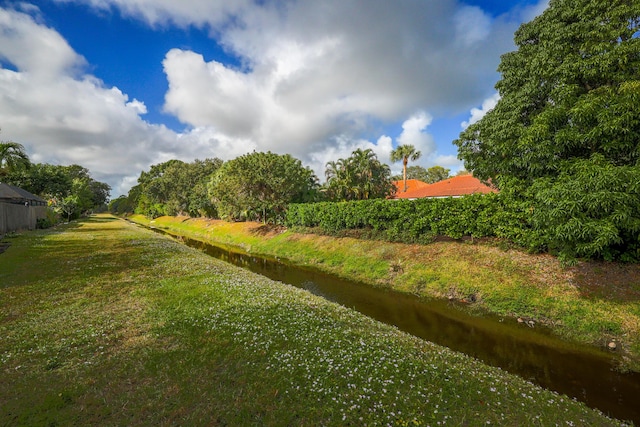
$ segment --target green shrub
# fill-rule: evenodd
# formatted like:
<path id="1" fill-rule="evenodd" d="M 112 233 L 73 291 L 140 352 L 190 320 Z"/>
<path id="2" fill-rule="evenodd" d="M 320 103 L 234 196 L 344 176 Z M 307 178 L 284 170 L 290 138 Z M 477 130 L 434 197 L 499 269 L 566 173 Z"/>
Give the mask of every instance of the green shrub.
<path id="1" fill-rule="evenodd" d="M 372 229 L 376 234 L 392 241 L 413 242 L 429 242 L 436 236 L 446 236 L 457 240 L 467 236 L 475 238 L 488 237 L 497 237 L 510 239 L 522 244 L 530 238 L 530 228 L 526 213 L 521 204 L 508 197 L 495 194 L 487 195 L 472 195 L 459 198 L 443 198 L 408 200 L 387 200 L 381 199 L 334 203 L 328 202 L 290 205 L 287 214 L 286 225 L 290 227 L 296 226 L 318 228 L 328 234 L 335 234 L 347 230 Z"/>

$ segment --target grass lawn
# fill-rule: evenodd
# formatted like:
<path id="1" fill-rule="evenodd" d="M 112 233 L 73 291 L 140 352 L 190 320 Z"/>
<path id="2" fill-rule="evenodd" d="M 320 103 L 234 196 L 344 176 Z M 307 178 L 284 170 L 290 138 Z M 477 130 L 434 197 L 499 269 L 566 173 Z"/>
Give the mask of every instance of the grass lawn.
<path id="1" fill-rule="evenodd" d="M 45 231 L 30 232 L 4 240 L 12 244 L 0 257 L 0 426 L 133 425 L 293 425 L 376 425 L 429 426 L 443 425 L 620 425 L 585 406 L 465 356 L 421 340 L 301 290 L 269 280 L 221 262 L 166 238 L 109 216 L 97 216 Z"/>

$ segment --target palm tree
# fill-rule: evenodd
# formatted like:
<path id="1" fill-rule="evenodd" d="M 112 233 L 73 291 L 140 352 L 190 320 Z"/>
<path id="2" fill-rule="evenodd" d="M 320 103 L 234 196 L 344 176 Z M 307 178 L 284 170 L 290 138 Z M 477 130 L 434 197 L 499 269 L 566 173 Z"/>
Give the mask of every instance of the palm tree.
<path id="1" fill-rule="evenodd" d="M 396 149 L 391 152 L 391 161 L 395 163 L 396 162 L 402 160 L 403 164 L 403 169 L 404 191 L 407 191 L 407 182 L 406 174 L 407 166 L 409 159 L 412 161 L 416 161 L 421 156 L 421 152 L 416 150 L 414 146 L 409 144 L 399 145 Z"/>
<path id="2" fill-rule="evenodd" d="M 30 168 L 31 163 L 26 153 L 24 148 L 21 144 L 9 141 L 5 142 L 0 142 L 0 176 L 5 176 L 9 173 L 16 170 Z"/>
<path id="3" fill-rule="evenodd" d="M 376 154 L 370 149 L 356 149 L 349 158 L 326 163 L 325 175 L 327 179 L 326 187 L 329 198 L 334 201 L 345 200 L 358 200 L 387 197 L 394 190 L 390 180 L 390 172 L 389 167 L 378 160 Z"/>

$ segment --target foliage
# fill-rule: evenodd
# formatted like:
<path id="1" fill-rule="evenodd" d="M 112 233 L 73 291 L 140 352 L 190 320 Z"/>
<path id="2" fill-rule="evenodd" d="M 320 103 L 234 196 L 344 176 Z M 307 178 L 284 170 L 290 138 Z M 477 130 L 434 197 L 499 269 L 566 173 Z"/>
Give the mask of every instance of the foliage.
<path id="1" fill-rule="evenodd" d="M 72 184 L 72 178 L 64 167 L 55 165 L 38 163 L 33 165 L 27 170 L 17 171 L 9 175 L 8 179 L 11 183 L 32 193 L 48 199 L 55 198 L 60 198 L 69 194 Z"/>
<path id="2" fill-rule="evenodd" d="M 21 144 L 9 141 L 5 142 L 0 141 L 0 177 L 5 176 L 12 172 L 27 169 L 31 166 L 31 163 L 28 156 L 25 151 L 25 148 Z"/>
<path id="3" fill-rule="evenodd" d="M 438 235 L 458 239 L 466 236 L 477 237 L 497 237 L 506 238 L 519 242 L 525 242 L 529 235 L 529 228 L 526 212 L 521 209 L 521 204 L 513 203 L 511 198 L 492 193 L 485 195 L 474 195 L 457 198 L 442 198 L 407 200 L 377 200 L 333 203 L 329 202 L 291 205 L 287 217 L 286 226 L 319 227 L 323 232 L 334 234 L 347 230 L 359 229 L 370 230 L 380 236 L 393 241 L 416 242 L 428 242 Z"/>
<path id="4" fill-rule="evenodd" d="M 110 201 L 108 207 L 108 211 L 114 214 L 119 215 L 123 215 L 127 213 L 133 213 L 135 208 L 129 201 L 128 196 L 122 195 L 117 198 Z"/>
<path id="5" fill-rule="evenodd" d="M 280 155 L 269 152 L 255 152 L 255 151 L 227 162 L 223 164 L 212 178 L 209 184 L 209 193 L 221 218 L 234 221 L 243 220 L 269 221 L 277 223 L 283 221 L 288 203 L 303 202 L 313 200 L 317 197 L 318 179 L 309 168 L 303 167 L 301 161 L 289 155 Z"/>
<path id="6" fill-rule="evenodd" d="M 56 212 L 64 215 L 67 220 L 77 218 L 84 213 L 106 205 L 109 198 L 111 189 L 108 184 L 94 180 L 90 175 L 89 170 L 79 165 L 64 166 L 38 163 L 30 165 L 29 169 L 25 168 L 14 170 L 6 176 L 7 182 L 24 189 L 49 201 L 50 205 Z"/>
<path id="7" fill-rule="evenodd" d="M 427 169 L 427 175 L 424 181 L 431 184 L 437 182 L 450 178 L 450 169 L 445 168 L 441 166 L 436 165 Z"/>
<path id="8" fill-rule="evenodd" d="M 407 166 L 409 159 L 415 161 L 421 156 L 421 152 L 416 150 L 414 146 L 409 144 L 400 145 L 395 149 L 391 152 L 391 161 L 393 162 L 402 161 L 403 165 L 403 171 L 404 191 L 408 190 L 406 182 L 407 178 Z"/>
<path id="9" fill-rule="evenodd" d="M 640 259 L 640 166 L 614 166 L 598 154 L 591 159 L 574 162 L 569 170 L 561 174 L 558 180 L 544 179 L 536 180 L 533 190 L 535 201 L 533 224 L 542 235 L 542 239 L 552 251 L 556 251 L 565 259 L 576 257 L 615 259 L 635 261 Z"/>
<path id="10" fill-rule="evenodd" d="M 183 215 L 216 217 L 216 211 L 208 195 L 206 186 L 209 179 L 222 165 L 222 160 L 215 158 L 202 161 L 198 159 L 190 163 L 183 162 L 179 160 L 172 160 L 152 166 L 148 172 L 143 171 L 138 179 L 138 185 L 131 189 L 125 201 L 123 200 L 112 206 L 111 213 L 137 212 L 153 218 L 163 215 Z"/>
<path id="11" fill-rule="evenodd" d="M 467 167 L 482 179 L 505 175 L 527 180 L 548 176 L 555 177 L 568 168 L 568 163 L 599 153 L 614 164 L 635 164 L 640 158 L 637 146 L 640 135 L 640 83 L 638 79 L 640 67 L 640 3 L 627 1 L 583 0 L 578 1 L 552 0 L 547 10 L 531 22 L 522 25 L 514 37 L 519 50 L 503 55 L 499 70 L 503 76 L 497 85 L 501 98 L 496 107 L 481 120 L 467 128 L 456 142 Z"/>
<path id="12" fill-rule="evenodd" d="M 393 194 L 394 187 L 391 181 L 389 167 L 378 160 L 376 154 L 370 149 L 358 149 L 352 152 L 350 158 L 327 162 L 325 174 L 327 181 L 324 188 L 327 199 L 334 201 L 355 200 L 363 200 L 381 198 L 385 198 Z"/>
<path id="13" fill-rule="evenodd" d="M 421 166 L 408 166 L 406 169 L 406 175 L 407 179 L 413 179 L 428 183 L 434 183 L 450 178 L 450 169 L 437 165 L 426 169 Z M 403 175 L 392 176 L 393 181 L 398 181 L 404 179 Z M 469 172 L 464 171 L 465 174 Z"/>
<path id="14" fill-rule="evenodd" d="M 620 0 L 551 0 L 548 9 L 532 21 L 521 26 L 514 36 L 519 50 L 503 55 L 499 70 L 503 76 L 496 86 L 501 97 L 495 108 L 461 134 L 456 143 L 466 167 L 481 179 L 515 183 L 522 189 L 531 188 L 530 196 L 537 204 L 538 227 L 545 228 L 543 217 L 552 220 L 548 230 L 540 230 L 541 235 L 552 239 L 548 243 L 566 255 L 628 259 L 638 257 L 633 252 L 638 236 L 631 231 L 625 215 L 612 212 L 634 212 L 637 208 L 633 197 L 615 202 L 616 208 L 606 214 L 587 207 L 590 202 L 580 201 L 587 189 L 599 188 L 597 197 L 604 201 L 620 198 L 619 189 L 634 187 L 633 181 L 623 181 L 636 177 L 628 168 L 640 166 L 640 37 L 640 3 Z M 603 175 L 617 182 L 617 187 L 601 187 L 597 181 Z M 569 212 L 560 214 L 556 206 L 559 202 L 577 207 Z M 592 163 L 598 172 L 586 173 L 583 168 Z M 579 194 L 560 193 L 562 188 Z M 555 221 L 561 218 L 566 223 L 562 226 Z M 602 214 L 609 215 L 605 223 Z M 598 240 L 589 244 L 588 239 Z"/>

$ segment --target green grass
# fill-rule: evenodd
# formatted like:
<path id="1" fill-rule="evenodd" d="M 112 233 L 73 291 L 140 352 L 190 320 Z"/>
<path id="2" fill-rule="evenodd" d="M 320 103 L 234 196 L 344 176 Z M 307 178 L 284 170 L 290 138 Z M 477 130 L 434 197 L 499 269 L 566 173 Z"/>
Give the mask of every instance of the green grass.
<path id="1" fill-rule="evenodd" d="M 104 215 L 50 230 L 27 233 L 10 240 L 12 245 L 0 258 L 0 426 L 107 425 L 437 425 L 444 422 L 448 425 L 615 425 L 620 424 L 580 404 L 457 353 L 410 336 L 306 292 L 230 266 L 158 235 Z"/>
<path id="2" fill-rule="evenodd" d="M 604 349 L 612 339 L 617 343 L 621 369 L 640 371 L 640 266 L 592 262 L 565 269 L 557 259 L 547 255 L 530 255 L 513 249 L 503 250 L 490 244 L 446 241 L 423 245 L 410 245 L 352 238 L 340 238 L 278 230 L 270 232 L 263 225 L 252 223 L 229 223 L 199 219 L 160 217 L 153 224 L 174 232 L 255 253 L 288 259 L 297 265 L 310 265 L 339 276 L 377 286 L 387 287 L 428 298 L 445 298 L 464 299 L 473 294 L 477 302 L 468 306 L 472 313 L 490 313 L 509 317 L 515 322 L 518 317 L 531 319 L 550 328 L 557 335 L 569 340 L 592 345 Z M 150 221 L 141 216 L 133 216 L 132 220 L 146 225 Z"/>

